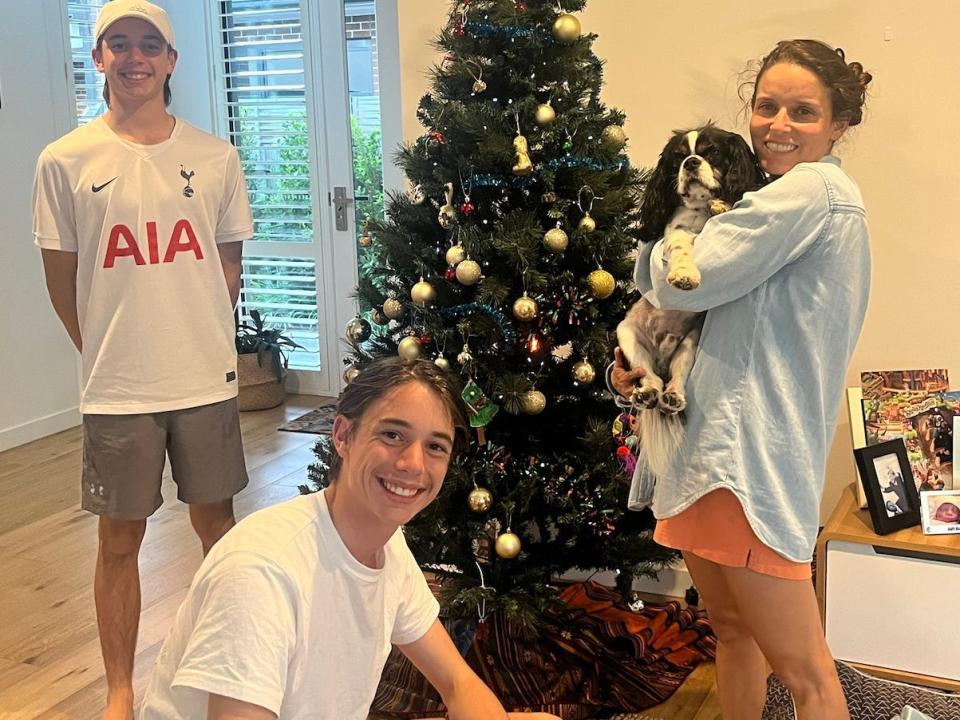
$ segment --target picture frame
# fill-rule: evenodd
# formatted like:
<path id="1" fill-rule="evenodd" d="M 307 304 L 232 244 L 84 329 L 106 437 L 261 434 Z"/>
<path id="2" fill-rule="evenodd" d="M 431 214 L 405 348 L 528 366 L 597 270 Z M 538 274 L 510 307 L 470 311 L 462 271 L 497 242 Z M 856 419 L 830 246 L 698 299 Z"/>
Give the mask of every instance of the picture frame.
<path id="1" fill-rule="evenodd" d="M 954 534 L 960 535 L 960 490 L 952 489 L 925 491 L 920 493 L 921 504 L 922 530 L 925 535 Z"/>
<path id="2" fill-rule="evenodd" d="M 921 504 L 903 438 L 898 438 L 881 443 L 853 450 L 865 494 L 874 530 L 879 536 L 921 524 Z"/>
<path id="3" fill-rule="evenodd" d="M 863 398 L 862 388 L 858 386 L 846 387 L 847 408 L 850 427 L 852 448 L 856 450 L 867 446 L 863 408 L 862 404 Z M 856 477 L 853 484 L 859 509 L 868 509 L 867 500 L 859 470 L 855 465 Z"/>

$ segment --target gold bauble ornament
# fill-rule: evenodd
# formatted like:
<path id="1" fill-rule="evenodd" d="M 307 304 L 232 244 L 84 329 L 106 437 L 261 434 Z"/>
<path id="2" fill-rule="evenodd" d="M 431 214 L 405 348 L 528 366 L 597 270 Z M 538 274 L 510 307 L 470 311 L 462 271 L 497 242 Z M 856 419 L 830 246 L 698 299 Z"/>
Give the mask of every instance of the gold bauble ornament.
<path id="1" fill-rule="evenodd" d="M 431 304 L 436 297 L 436 292 L 433 286 L 422 278 L 411 288 L 411 298 L 414 303 L 422 307 Z"/>
<path id="2" fill-rule="evenodd" d="M 546 406 L 546 396 L 541 392 L 537 390 L 529 390 L 521 396 L 521 407 L 526 414 L 532 415 L 536 415 L 542 412 Z"/>
<path id="3" fill-rule="evenodd" d="M 553 25 L 552 30 L 554 37 L 560 42 L 566 44 L 570 44 L 576 41 L 581 35 L 581 24 L 578 18 L 568 13 L 563 13 L 557 17 Z"/>
<path id="4" fill-rule="evenodd" d="M 558 227 L 555 227 L 546 232 L 543 239 L 544 245 L 553 252 L 561 253 L 567 248 L 569 239 L 565 231 Z"/>
<path id="5" fill-rule="evenodd" d="M 539 309 L 537 303 L 525 293 L 514 302 L 512 310 L 515 318 L 522 321 L 531 321 L 537 316 Z"/>
<path id="6" fill-rule="evenodd" d="M 472 86 L 473 92 L 478 94 L 484 92 L 487 87 L 487 83 L 480 79 L 476 79 Z"/>
<path id="7" fill-rule="evenodd" d="M 556 113 L 549 102 L 538 105 L 535 111 L 535 122 L 542 127 L 548 126 L 556 120 Z"/>
<path id="8" fill-rule="evenodd" d="M 604 299 L 610 296 L 614 292 L 616 285 L 615 279 L 608 271 L 601 269 L 597 269 L 590 273 L 587 280 L 591 294 L 597 299 Z"/>
<path id="9" fill-rule="evenodd" d="M 473 357 L 468 344 L 464 344 L 464 345 L 461 351 L 457 356 L 457 361 L 462 367 L 473 361 Z"/>
<path id="10" fill-rule="evenodd" d="M 488 489 L 478 487 L 471 491 L 468 497 L 468 506 L 473 512 L 480 513 L 485 512 L 491 507 L 493 499 L 492 493 Z"/>
<path id="11" fill-rule="evenodd" d="M 356 366 L 351 364 L 345 370 L 343 374 L 343 379 L 346 384 L 350 384 L 360 373 L 360 370 Z"/>
<path id="12" fill-rule="evenodd" d="M 584 359 L 575 364 L 572 371 L 574 379 L 581 384 L 590 384 L 596 379 L 596 369 L 588 360 Z"/>
<path id="13" fill-rule="evenodd" d="M 446 358 L 442 356 L 438 356 L 434 361 L 435 365 L 444 370 L 449 370 L 449 362 Z"/>
<path id="14" fill-rule="evenodd" d="M 388 298 L 383 305 L 383 314 L 388 318 L 392 320 L 398 319 L 402 316 L 404 309 L 401 302 L 394 298 Z"/>
<path id="15" fill-rule="evenodd" d="M 403 360 L 412 361 L 417 359 L 421 356 L 422 347 L 418 338 L 414 336 L 407 336 L 402 339 L 398 345 L 398 354 Z"/>
<path id="16" fill-rule="evenodd" d="M 587 211 L 578 223 L 578 229 L 583 232 L 588 234 L 593 232 L 596 228 L 596 222 Z"/>
<path id="17" fill-rule="evenodd" d="M 475 260 L 465 259 L 456 266 L 456 277 L 458 281 L 464 285 L 471 286 L 477 283 L 481 277 L 481 269 L 479 264 Z"/>
<path id="18" fill-rule="evenodd" d="M 381 326 L 387 325 L 391 320 L 381 311 L 383 309 L 373 308 L 371 312 L 371 319 L 376 325 Z"/>
<path id="19" fill-rule="evenodd" d="M 519 537 L 514 533 L 508 529 L 506 532 L 498 536 L 495 543 L 495 549 L 498 556 L 505 559 L 512 559 L 519 555 L 521 548 L 521 542 Z"/>
<path id="20" fill-rule="evenodd" d="M 359 246 L 366 248 L 372 246 L 372 241 L 370 235 L 364 231 L 364 234 L 360 237 L 359 242 Z"/>
<path id="21" fill-rule="evenodd" d="M 447 250 L 445 255 L 446 261 L 449 266 L 456 266 L 466 258 L 466 251 L 462 244 L 457 244 L 452 246 Z"/>
<path id="22" fill-rule="evenodd" d="M 606 149 L 612 152 L 618 151 L 622 149 L 626 143 L 627 138 L 622 127 L 618 125 L 609 125 L 604 128 L 601 133 L 601 145 Z"/>

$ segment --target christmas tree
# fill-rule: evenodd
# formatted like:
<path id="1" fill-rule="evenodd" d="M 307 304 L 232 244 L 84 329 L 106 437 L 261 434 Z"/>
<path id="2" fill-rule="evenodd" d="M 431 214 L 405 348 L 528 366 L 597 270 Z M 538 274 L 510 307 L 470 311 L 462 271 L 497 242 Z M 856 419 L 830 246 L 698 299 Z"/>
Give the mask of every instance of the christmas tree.
<path id="1" fill-rule="evenodd" d="M 595 35 L 583 34 L 577 16 L 586 0 L 460 0 L 452 4 L 449 22 L 435 41 L 443 60 L 432 69 L 432 91 L 421 99 L 417 116 L 428 132 L 396 155 L 411 184 L 407 193 L 390 196 L 385 219 L 370 218 L 360 241 L 362 273 L 358 294 L 363 313 L 346 328 L 354 359 L 344 375 L 348 382 L 372 358 L 386 354 L 429 358 L 461 375 L 476 437 L 469 452 L 450 468 L 442 494 L 406 528 L 407 541 L 421 564 L 446 577 L 444 605 L 450 615 L 475 616 L 478 608 L 505 611 L 512 620 L 530 623 L 557 594 L 551 582 L 570 568 L 619 570 L 618 587 L 626 594 L 635 575 L 656 573 L 675 555 L 651 541 L 652 516 L 625 510 L 630 452 L 615 439 L 617 412 L 602 377 L 616 341 L 614 329 L 636 297 L 629 289 L 635 238 L 631 233 L 642 176 L 625 157 L 624 115 L 601 103 L 602 63 L 591 50 Z M 325 487 L 329 442 L 321 441 L 310 474 L 315 488 Z"/>

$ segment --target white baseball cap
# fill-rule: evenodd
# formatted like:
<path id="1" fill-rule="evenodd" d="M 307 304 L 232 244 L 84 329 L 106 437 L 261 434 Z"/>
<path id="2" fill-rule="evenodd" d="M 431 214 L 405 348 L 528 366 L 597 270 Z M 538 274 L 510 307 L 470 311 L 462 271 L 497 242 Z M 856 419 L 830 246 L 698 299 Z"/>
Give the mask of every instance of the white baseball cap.
<path id="1" fill-rule="evenodd" d="M 175 45 L 173 29 L 168 16 L 164 9 L 145 0 L 112 0 L 103 6 L 98 16 L 94 30 L 94 42 L 97 43 L 112 24 L 124 18 L 137 18 L 145 21 L 154 26 L 171 48 Z"/>

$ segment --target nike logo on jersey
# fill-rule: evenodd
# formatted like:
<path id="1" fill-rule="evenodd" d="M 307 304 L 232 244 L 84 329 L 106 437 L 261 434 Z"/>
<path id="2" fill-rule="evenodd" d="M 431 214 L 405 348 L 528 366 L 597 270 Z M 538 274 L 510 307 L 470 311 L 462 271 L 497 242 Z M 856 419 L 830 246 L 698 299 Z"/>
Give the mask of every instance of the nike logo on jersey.
<path id="1" fill-rule="evenodd" d="M 91 188 L 93 193 L 97 193 L 99 192 L 118 178 L 120 176 L 116 176 L 110 180 L 100 185 L 92 184 Z"/>

